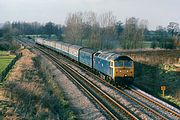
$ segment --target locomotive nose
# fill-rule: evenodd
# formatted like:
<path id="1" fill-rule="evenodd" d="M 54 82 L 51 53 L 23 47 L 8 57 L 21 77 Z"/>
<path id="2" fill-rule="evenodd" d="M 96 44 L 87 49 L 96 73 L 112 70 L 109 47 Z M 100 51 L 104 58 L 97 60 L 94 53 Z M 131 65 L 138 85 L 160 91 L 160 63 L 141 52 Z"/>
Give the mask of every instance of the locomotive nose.
<path id="1" fill-rule="evenodd" d="M 133 76 L 133 72 L 132 69 L 122 69 L 116 68 L 115 71 L 117 77 L 123 77 L 126 76 L 124 77 Z"/>

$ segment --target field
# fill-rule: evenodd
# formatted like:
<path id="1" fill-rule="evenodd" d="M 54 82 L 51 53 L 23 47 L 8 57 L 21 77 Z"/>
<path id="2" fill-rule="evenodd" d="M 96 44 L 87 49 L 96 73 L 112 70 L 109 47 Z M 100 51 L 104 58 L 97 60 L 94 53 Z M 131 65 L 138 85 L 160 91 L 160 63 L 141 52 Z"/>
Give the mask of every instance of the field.
<path id="1" fill-rule="evenodd" d="M 0 51 L 0 73 L 3 71 L 12 60 L 14 57 L 15 59 L 15 55 L 10 55 L 8 52 L 4 51 Z"/>
<path id="2" fill-rule="evenodd" d="M 0 55 L 2 56 L 9 55 L 9 52 L 5 51 L 0 51 Z"/>
<path id="3" fill-rule="evenodd" d="M 143 48 L 151 48 L 151 46 L 152 42 L 150 41 L 144 41 L 143 44 Z"/>

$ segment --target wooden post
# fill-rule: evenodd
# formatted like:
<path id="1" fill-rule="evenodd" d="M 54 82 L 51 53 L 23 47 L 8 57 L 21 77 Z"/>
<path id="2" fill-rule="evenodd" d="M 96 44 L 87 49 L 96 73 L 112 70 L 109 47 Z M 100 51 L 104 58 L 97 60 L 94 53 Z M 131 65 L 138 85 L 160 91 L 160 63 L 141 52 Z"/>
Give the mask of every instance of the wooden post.
<path id="1" fill-rule="evenodd" d="M 164 97 L 165 96 L 165 92 L 164 91 L 166 90 L 166 86 L 161 86 L 162 93 L 162 97 Z"/>

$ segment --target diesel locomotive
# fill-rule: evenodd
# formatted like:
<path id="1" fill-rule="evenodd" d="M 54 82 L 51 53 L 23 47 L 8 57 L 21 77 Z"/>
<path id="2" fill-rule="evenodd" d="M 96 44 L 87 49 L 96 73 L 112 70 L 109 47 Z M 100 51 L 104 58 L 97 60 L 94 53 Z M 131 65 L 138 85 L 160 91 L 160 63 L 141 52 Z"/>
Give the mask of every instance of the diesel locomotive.
<path id="1" fill-rule="evenodd" d="M 94 73 L 98 75 L 102 78 L 117 86 L 120 85 L 129 85 L 133 83 L 134 79 L 134 62 L 129 56 L 117 54 L 112 52 L 102 51 L 95 51 L 82 46 L 74 45 L 62 42 L 48 41 L 41 38 L 38 38 L 35 40 L 36 44 L 46 47 L 55 51 L 65 56 L 70 58 L 75 61 L 87 67 L 93 71 Z"/>

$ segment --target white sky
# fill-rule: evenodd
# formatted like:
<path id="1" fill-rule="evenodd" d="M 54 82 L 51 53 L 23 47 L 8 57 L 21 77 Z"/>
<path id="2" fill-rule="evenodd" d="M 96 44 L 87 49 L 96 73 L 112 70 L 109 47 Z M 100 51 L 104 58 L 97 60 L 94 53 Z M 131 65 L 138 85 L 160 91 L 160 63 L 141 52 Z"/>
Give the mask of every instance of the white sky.
<path id="1" fill-rule="evenodd" d="M 180 0 L 0 0 L 0 23 L 2 23 L 6 21 L 25 21 L 30 22 L 37 21 L 43 23 L 50 21 L 54 22 L 58 24 L 64 24 L 66 18 L 68 13 L 71 13 L 80 11 L 84 12 L 88 11 L 92 11 L 100 14 L 105 12 L 112 11 L 115 16 L 117 16 L 118 20 L 122 21 L 124 23 L 126 18 L 133 17 L 139 18 L 142 19 L 147 19 L 149 22 L 149 29 L 154 29 L 159 25 L 167 26 L 170 21 L 176 22 L 180 24 Z"/>

